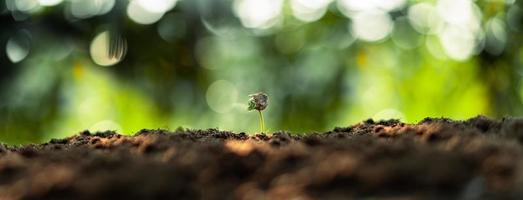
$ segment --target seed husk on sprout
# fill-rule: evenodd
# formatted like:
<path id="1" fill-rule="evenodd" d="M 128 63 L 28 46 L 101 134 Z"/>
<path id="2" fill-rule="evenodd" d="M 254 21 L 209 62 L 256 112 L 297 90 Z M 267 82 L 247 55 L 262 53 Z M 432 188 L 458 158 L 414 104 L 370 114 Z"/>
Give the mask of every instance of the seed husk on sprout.
<path id="1" fill-rule="evenodd" d="M 268 95 L 262 92 L 259 92 L 254 94 L 249 95 L 250 98 L 248 104 L 248 109 L 249 111 L 253 110 L 257 110 L 259 114 L 260 123 L 260 127 L 262 134 L 265 129 L 264 119 L 263 116 L 262 112 L 268 105 Z"/>

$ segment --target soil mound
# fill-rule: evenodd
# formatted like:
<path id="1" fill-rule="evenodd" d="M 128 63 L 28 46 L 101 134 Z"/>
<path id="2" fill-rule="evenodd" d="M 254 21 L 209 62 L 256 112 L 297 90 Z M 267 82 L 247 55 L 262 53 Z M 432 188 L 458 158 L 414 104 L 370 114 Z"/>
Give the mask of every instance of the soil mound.
<path id="1" fill-rule="evenodd" d="M 397 120 L 379 121 L 368 120 L 349 127 L 339 127 L 325 133 L 314 133 L 305 135 L 277 132 L 271 135 L 235 133 L 213 129 L 203 130 L 178 130 L 174 132 L 163 130 L 143 130 L 132 136 L 125 136 L 112 132 L 90 133 L 86 131 L 66 139 L 54 139 L 47 143 L 14 147 L 0 144 L 0 199 L 232 199 L 357 199 L 366 198 L 383 199 L 523 199 L 523 120 L 513 119 L 492 120 L 481 116 L 464 121 L 437 118 L 427 118 L 417 124 L 405 124 Z"/>

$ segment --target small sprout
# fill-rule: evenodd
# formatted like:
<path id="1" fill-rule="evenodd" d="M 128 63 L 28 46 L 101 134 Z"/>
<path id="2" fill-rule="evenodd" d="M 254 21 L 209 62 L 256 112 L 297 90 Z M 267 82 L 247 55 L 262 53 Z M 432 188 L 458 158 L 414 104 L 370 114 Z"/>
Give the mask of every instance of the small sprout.
<path id="1" fill-rule="evenodd" d="M 263 115 L 261 111 L 263 111 L 268 105 L 268 97 L 265 93 L 260 92 L 253 94 L 249 95 L 250 98 L 248 104 L 248 109 L 249 111 L 253 110 L 257 110 L 259 114 L 260 124 L 261 131 L 262 133 L 265 129 L 265 127 Z"/>

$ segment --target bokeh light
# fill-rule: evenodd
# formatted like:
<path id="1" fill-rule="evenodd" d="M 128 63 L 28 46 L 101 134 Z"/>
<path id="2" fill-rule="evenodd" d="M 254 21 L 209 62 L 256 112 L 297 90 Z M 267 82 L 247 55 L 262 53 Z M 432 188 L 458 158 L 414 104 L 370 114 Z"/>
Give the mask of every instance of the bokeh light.
<path id="1" fill-rule="evenodd" d="M 452 58 L 456 60 L 465 60 L 469 58 L 474 52 L 476 45 L 476 39 L 475 34 L 471 32 L 459 27 L 453 26 L 448 26 L 443 29 L 439 36 L 440 41 L 447 55 Z"/>
<path id="2" fill-rule="evenodd" d="M 39 0 L 39 4 L 43 6 L 54 6 L 59 4 L 62 3 L 63 0 Z"/>
<path id="3" fill-rule="evenodd" d="M 172 14 L 167 14 L 167 15 L 163 17 L 161 21 L 159 22 L 157 30 L 161 38 L 168 42 L 173 42 L 177 39 L 182 39 L 184 35 L 186 32 L 186 26 L 187 28 L 186 22 L 181 18 L 184 16 L 180 16 Z"/>
<path id="4" fill-rule="evenodd" d="M 209 107 L 214 111 L 220 113 L 226 113 L 231 111 L 237 102 L 239 93 L 235 85 L 228 81 L 222 80 L 218 80 L 211 84 L 208 88 L 206 94 L 206 99 Z"/>
<path id="5" fill-rule="evenodd" d="M 435 6 L 430 3 L 423 2 L 419 3 L 413 5 L 409 7 L 408 12 L 408 18 L 414 29 L 420 33 L 425 34 L 435 34 L 440 32 L 444 25 L 443 21 L 438 14 L 436 10 Z"/>
<path id="6" fill-rule="evenodd" d="M 37 10 L 39 7 L 40 6 L 38 0 L 18 0 L 14 1 L 10 1 L 13 3 L 7 3 L 13 5 L 14 3 L 14 9 L 11 10 L 15 10 L 25 12 L 31 12 Z M 13 9 L 13 6 L 9 6 L 12 7 Z M 9 2 L 8 0 L 7 2 Z"/>
<path id="7" fill-rule="evenodd" d="M 5 53 L 6 51 L 7 56 L 11 62 L 16 63 L 17 63 L 25 59 L 28 55 L 30 51 L 31 45 L 31 37 L 30 33 L 26 30 L 21 30 L 7 41 L 6 48 Z"/>
<path id="8" fill-rule="evenodd" d="M 372 42 L 381 40 L 388 36 L 392 32 L 393 28 L 393 22 L 388 14 L 382 11 L 376 10 L 370 11 L 361 12 L 357 14 L 352 17 L 353 21 L 351 24 L 351 29 L 355 37 L 362 40 L 366 41 L 370 41 Z"/>
<path id="9" fill-rule="evenodd" d="M 161 6 L 165 6 L 168 4 L 163 4 L 158 1 L 154 1 L 153 5 L 148 5 L 146 1 L 140 0 L 133 0 L 128 4 L 127 11 L 127 15 L 128 15 L 130 19 L 139 24 L 151 24 L 156 22 L 160 20 L 165 13 L 166 8 Z"/>
<path id="10" fill-rule="evenodd" d="M 307 22 L 312 22 L 317 20 L 321 18 L 326 12 L 328 7 L 332 0 L 317 0 L 313 1 L 307 0 L 291 0 L 291 7 L 293 15 L 293 16 L 302 21 Z"/>
<path id="11" fill-rule="evenodd" d="M 415 29 L 413 28 L 406 17 L 402 17 L 395 20 L 394 29 L 391 36 L 392 40 L 394 44 L 401 48 L 406 49 L 413 49 L 418 47 L 422 44 L 423 40 L 423 37 L 416 33 Z"/>
<path id="12" fill-rule="evenodd" d="M 256 0 L 235 0 L 234 8 L 236 13 L 245 27 L 250 28 L 266 29 L 271 27 L 275 25 L 280 19 L 282 11 L 283 4 L 283 0 L 266 0 L 262 1 Z"/>
<path id="13" fill-rule="evenodd" d="M 505 49 L 507 38 L 506 27 L 503 21 L 498 18 L 494 18 L 489 20 L 486 24 L 486 28 L 485 35 L 486 33 L 485 44 L 485 50 L 491 54 L 494 55 L 500 55 L 503 51 Z"/>
<path id="14" fill-rule="evenodd" d="M 176 6 L 177 0 L 132 0 L 135 1 L 142 7 L 146 10 L 150 12 L 157 13 L 164 13 L 170 10 Z"/>
<path id="15" fill-rule="evenodd" d="M 202 129 L 216 127 L 236 131 L 258 131 L 256 115 L 246 110 L 247 94 L 263 91 L 270 95 L 271 103 L 266 111 L 267 127 L 272 131 L 281 129 L 296 132 L 327 131 L 336 126 L 344 126 L 370 118 L 380 119 L 399 118 L 406 122 L 416 122 L 426 117 L 446 117 L 461 119 L 479 114 L 497 117 L 508 115 L 523 115 L 523 70 L 522 30 L 523 12 L 519 1 L 436 0 L 432 1 L 376 0 L 198 0 L 191 1 L 162 0 L 4 0 L 6 6 L 0 13 L 3 24 L 0 32 L 2 48 L 0 81 L 2 101 L 0 105 L 0 138 L 13 143 L 42 140 L 46 138 L 66 136 L 84 129 L 97 130 L 112 129 L 130 134 L 143 128 L 163 128 L 174 129 L 180 126 Z"/>
<path id="16" fill-rule="evenodd" d="M 380 10 L 386 12 L 394 11 L 401 8 L 405 6 L 407 2 L 406 0 L 370 0 L 366 1 L 356 0 L 338 0 L 338 7 L 345 15 L 349 17 L 356 13 L 361 12 Z"/>
<path id="17" fill-rule="evenodd" d="M 117 50 L 120 51 L 125 51 L 123 52 L 122 52 L 122 56 L 110 56 L 109 52 L 111 47 L 110 42 L 115 38 L 111 38 L 111 34 L 109 31 L 105 31 L 100 33 L 92 40 L 90 47 L 90 54 L 93 61 L 97 64 L 103 66 L 110 66 L 116 64 L 122 60 L 124 58 L 126 49 L 125 48 Z"/>
<path id="18" fill-rule="evenodd" d="M 69 4 L 68 5 L 67 3 L 70 14 L 75 17 L 78 18 L 82 19 L 91 17 L 99 15 L 103 15 L 111 11 L 115 4 L 115 0 L 70 0 Z"/>

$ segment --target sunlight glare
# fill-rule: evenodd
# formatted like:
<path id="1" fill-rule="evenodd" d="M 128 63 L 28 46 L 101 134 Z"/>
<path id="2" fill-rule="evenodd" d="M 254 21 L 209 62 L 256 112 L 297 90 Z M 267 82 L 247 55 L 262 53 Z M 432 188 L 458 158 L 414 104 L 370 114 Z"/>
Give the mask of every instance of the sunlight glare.
<path id="1" fill-rule="evenodd" d="M 156 12 L 157 7 L 159 6 L 143 6 L 147 4 L 142 1 L 144 0 L 132 0 L 128 5 L 127 10 L 127 14 L 130 19 L 135 22 L 139 24 L 145 24 L 143 25 L 152 24 L 158 21 L 162 18 L 165 13 L 163 12 Z M 151 10 L 155 10 L 155 11 L 151 11 Z"/>
<path id="2" fill-rule="evenodd" d="M 388 36 L 392 32 L 393 28 L 393 22 L 390 17 L 388 13 L 381 11 L 376 10 L 374 11 L 369 11 L 361 12 L 353 16 L 353 21 L 351 25 L 351 29 L 355 37 L 362 40 L 372 42 L 381 40 Z"/>
<path id="3" fill-rule="evenodd" d="M 59 4 L 62 3 L 63 0 L 39 0 L 39 4 L 43 6 L 54 6 Z"/>
<path id="4" fill-rule="evenodd" d="M 282 0 L 236 0 L 234 3 L 234 8 L 236 15 L 240 18 L 241 22 L 244 26 L 248 28 L 267 29 L 275 25 L 280 17 L 282 12 L 283 2 Z"/>
<path id="5" fill-rule="evenodd" d="M 306 0 L 291 0 L 291 7 L 293 14 L 293 16 L 299 20 L 306 22 L 312 22 L 317 20 L 321 18 L 326 13 L 328 5 L 331 3 L 331 0 L 318 0 L 314 1 Z"/>

